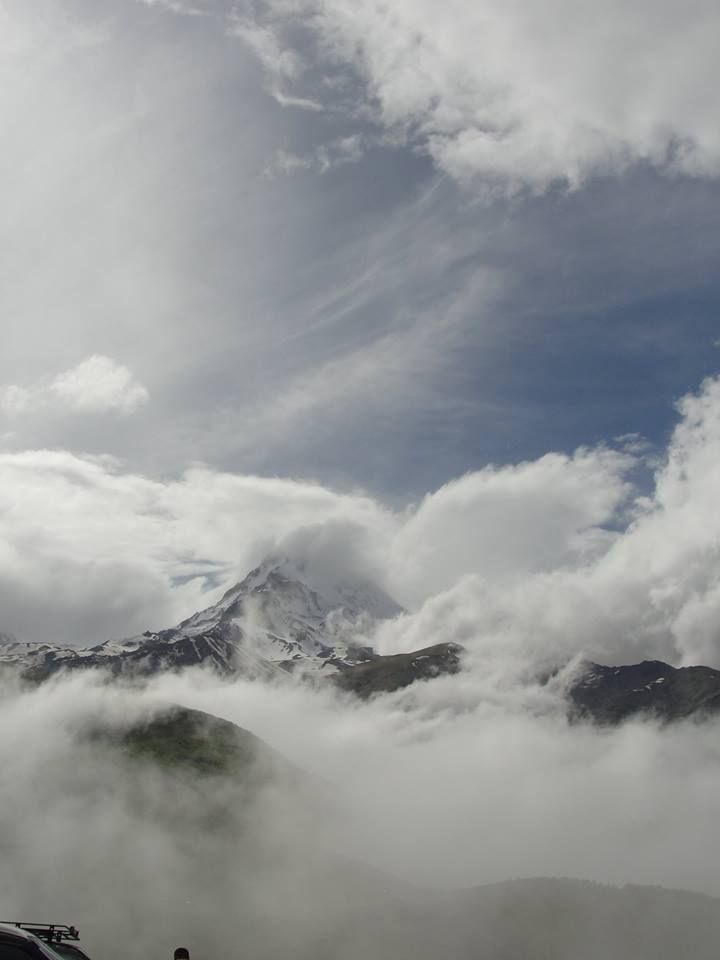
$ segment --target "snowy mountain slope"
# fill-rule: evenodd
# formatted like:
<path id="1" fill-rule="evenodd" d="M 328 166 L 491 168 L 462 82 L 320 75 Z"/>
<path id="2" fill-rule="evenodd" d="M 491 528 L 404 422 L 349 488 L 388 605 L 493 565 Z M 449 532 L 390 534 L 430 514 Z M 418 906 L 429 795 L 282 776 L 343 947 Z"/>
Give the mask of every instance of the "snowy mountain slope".
<path id="1" fill-rule="evenodd" d="M 46 643 L 29 643 L 16 640 L 12 635 L 0 634 L 0 669 L 17 665 L 32 665 L 45 662 L 57 664 L 59 668 L 66 661 L 73 660 L 90 655 L 90 650 L 82 650 L 70 647 L 61 647 Z"/>
<path id="2" fill-rule="evenodd" d="M 216 605 L 194 615 L 180 624 L 178 629 L 190 637 L 211 629 L 232 627 L 242 632 L 244 645 L 262 658 L 285 666 L 317 667 L 330 660 L 355 662 L 359 657 L 355 638 L 370 632 L 378 620 L 391 618 L 402 612 L 401 608 L 379 588 L 368 582 L 340 583 L 324 582 L 287 558 L 269 558 L 228 591 Z"/>
<path id="3" fill-rule="evenodd" d="M 368 581 L 336 582 L 321 578 L 285 557 L 270 557 L 224 594 L 220 601 L 169 629 L 151 632 L 123 641 L 108 641 L 89 648 L 58 647 L 48 643 L 28 644 L 0 634 L 0 667 L 20 669 L 27 678 L 40 680 L 62 669 L 103 668 L 115 675 L 146 675 L 203 663 L 223 673 L 269 678 L 293 672 L 316 673 L 325 667 L 338 668 L 374 658 L 374 652 L 357 639 L 370 635 L 377 622 L 399 614 L 402 610 L 383 590 Z"/>

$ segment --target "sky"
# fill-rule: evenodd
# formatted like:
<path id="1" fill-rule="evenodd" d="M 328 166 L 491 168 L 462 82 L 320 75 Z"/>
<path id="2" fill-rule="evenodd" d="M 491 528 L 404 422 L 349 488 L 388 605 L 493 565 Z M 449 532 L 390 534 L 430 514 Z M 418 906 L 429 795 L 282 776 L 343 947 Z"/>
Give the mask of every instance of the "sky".
<path id="1" fill-rule="evenodd" d="M 720 127 L 720 17 L 712 0 L 215 0 L 0 0 L 0 632 L 28 641 L 88 645 L 170 626 L 211 603 L 270 552 L 285 552 L 327 576 L 376 580 L 406 611 L 366 638 L 383 654 L 414 650 L 442 640 L 463 645 L 463 671 L 361 704 L 336 691 L 219 680 L 201 672 L 160 676 L 141 689 L 109 687 L 94 675 L 70 676 L 36 690 L 3 685 L 0 693 L 0 833 L 10 868 L 0 879 L 7 914 L 83 917 L 100 943 L 122 943 L 128 916 L 158 950 L 168 949 L 162 913 L 210 932 L 241 909 L 284 955 L 300 930 L 308 957 L 345 888 L 331 873 L 307 882 L 308 849 L 337 853 L 411 883 L 448 888 L 542 874 L 674 886 L 720 894 L 713 844 L 720 782 L 716 725 L 629 723 L 611 731 L 567 722 L 565 688 L 584 658 L 615 665 L 648 658 L 720 668 Z M 334 792 L 338 820 L 308 814 L 289 788 L 250 820 L 250 846 L 219 848 L 209 830 L 168 831 L 152 818 L 169 794 L 129 778 L 76 737 L 100 711 L 112 723 L 145 718 L 167 701 L 187 704 L 244 725 Z M 61 886 L 47 861 L 67 865 Z"/>
<path id="2" fill-rule="evenodd" d="M 531 598 L 553 588 L 544 644 L 568 650 L 586 595 L 599 611 L 582 639 L 591 649 L 619 659 L 657 651 L 679 663 L 697 657 L 720 664 L 712 622 L 719 595 L 712 488 L 717 469 L 720 147 L 715 104 L 720 19 L 711 0 L 583 2 L 371 0 L 0 0 L 0 123 L 3 128 L 0 317 L 0 629 L 25 639 L 85 643 L 165 626 L 191 613 L 297 528 L 327 526 L 415 613 L 471 591 L 519 636 L 536 615 Z"/>

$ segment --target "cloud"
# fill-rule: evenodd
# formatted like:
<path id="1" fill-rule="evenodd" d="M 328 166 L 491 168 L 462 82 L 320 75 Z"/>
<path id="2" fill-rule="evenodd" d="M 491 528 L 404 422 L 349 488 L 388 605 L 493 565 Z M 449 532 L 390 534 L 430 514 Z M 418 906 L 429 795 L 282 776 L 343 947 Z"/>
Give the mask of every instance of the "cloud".
<path id="1" fill-rule="evenodd" d="M 327 911 L 338 917 L 346 893 L 339 893 L 335 911 L 329 878 L 322 882 L 322 863 L 303 837 L 303 790 L 285 783 L 280 769 L 269 785 L 253 787 L 248 755 L 244 754 L 241 782 L 216 777 L 176 776 L 151 764 L 130 763 L 122 750 L 92 739 L 99 725 L 103 731 L 124 730 L 129 723 L 145 721 L 163 707 L 156 695 L 127 696 L 86 679 L 78 684 L 44 687 L 38 696 L 3 689 L 0 758 L 14 785 L 2 788 L 2 830 L 15 820 L 19 829 L 4 848 L 4 861 L 17 876 L 12 884 L 3 872 L 0 888 L 5 906 L 14 920 L 36 907 L 72 920 L 82 929 L 84 946 L 107 944 L 113 957 L 129 947 L 112 948 L 123 939 L 129 915 L 134 917 L 131 956 L 149 947 L 165 953 L 180 941 L 194 951 L 216 953 L 237 939 L 240 928 L 245 949 L 309 957 L 330 924 Z M 68 877 L 60 884 L 47 868 L 48 861 L 65 863 Z M 54 783 L 50 808 L 41 798 L 43 782 Z M 321 826 L 312 833 L 319 842 L 324 834 Z M 297 876 L 305 893 L 298 900 Z M 299 953 L 293 933 L 304 941 Z M 279 913 L 276 903 L 285 901 L 288 906 Z M 243 744 L 250 755 L 252 743 Z"/>
<path id="2" fill-rule="evenodd" d="M 0 388 L 0 407 L 6 414 L 15 415 L 38 410 L 62 408 L 74 413 L 93 414 L 117 413 L 121 415 L 131 414 L 149 401 L 148 389 L 136 379 L 128 368 L 103 355 L 92 355 L 73 368 L 63 372 L 51 379 L 45 379 L 29 387 L 10 385 Z"/>
<path id="3" fill-rule="evenodd" d="M 379 640 L 384 649 L 411 649 L 422 645 L 421 639 L 431 636 L 465 643 L 483 663 L 523 670 L 530 664 L 562 663 L 580 654 L 609 664 L 657 658 L 685 664 L 702 663 L 720 667 L 720 638 L 716 627 L 720 596 L 720 528 L 713 505 L 720 474 L 720 380 L 710 379 L 678 404 L 682 417 L 669 443 L 665 459 L 656 469 L 652 496 L 634 495 L 623 527 L 601 521 L 602 513 L 622 505 L 621 459 L 610 472 L 591 472 L 580 483 L 588 492 L 581 509 L 592 523 L 583 536 L 570 522 L 563 538 L 550 533 L 550 527 L 559 532 L 578 509 L 560 492 L 564 484 L 572 485 L 572 469 L 557 488 L 559 514 L 553 518 L 552 496 L 539 501 L 528 522 L 520 504 L 511 507 L 521 534 L 500 515 L 497 530 L 470 564 L 462 562 L 463 555 L 473 552 L 449 539 L 444 547 L 442 523 L 428 525 L 428 535 L 403 552 L 412 571 L 412 555 L 424 542 L 432 557 L 433 535 L 440 538 L 438 557 L 446 556 L 451 565 L 457 552 L 467 575 L 445 593 L 428 600 L 416 614 L 388 626 Z M 579 550 L 574 558 L 566 546 L 571 541 Z M 465 542 L 469 541 L 475 528 L 469 523 Z M 492 519 L 492 495 L 486 504 Z M 530 478 L 540 461 L 526 471 Z M 544 516 L 551 526 L 542 530 Z"/>
<path id="4" fill-rule="evenodd" d="M 466 956 L 447 947 L 462 940 L 467 915 L 453 910 L 449 929 L 441 928 L 440 897 L 423 896 L 420 915 L 407 928 L 421 931 L 415 950 L 392 950 L 389 929 L 407 923 L 402 906 L 418 887 L 457 888 L 522 876 L 578 876 L 622 884 L 633 882 L 718 891 L 717 871 L 706 847 L 716 819 L 715 799 L 720 783 L 716 724 L 680 726 L 662 731 L 648 723 L 601 731 L 567 723 L 557 710 L 528 711 L 515 690 L 500 699 L 477 695 L 489 686 L 463 677 L 416 686 L 413 699 L 390 696 L 365 705 L 297 686 L 272 687 L 240 681 L 229 685 L 197 671 L 161 677 L 144 688 L 114 688 L 86 675 L 25 692 L 4 689 L 0 704 L 0 760 L 5 771 L 0 818 L 5 840 L 0 892 L 10 917 L 25 915 L 41 900 L 49 913 L 79 923 L 86 945 L 121 942 L 128 915 L 135 917 L 134 935 L 142 945 L 162 954 L 169 937 L 216 952 L 235 937 L 241 921 L 245 947 L 310 958 L 335 930 L 327 954 L 351 960 L 362 956 L 399 957 Z M 82 735 L 101 715 L 106 726 L 119 727 L 142 720 L 166 703 L 180 703 L 226 718 L 256 733 L 314 779 L 324 807 L 281 777 L 254 802 L 216 779 L 189 792 L 160 770 L 131 768 L 121 756 L 93 748 Z M 228 803 L 240 830 L 208 829 L 208 804 Z M 364 912 L 380 918 L 394 905 L 392 927 L 357 922 Z M 47 868 L 48 860 L 65 864 L 67 879 L 61 885 Z M 377 936 L 374 948 L 364 948 L 369 929 Z M 435 934 L 441 945 L 422 943 Z"/>
<path id="5" fill-rule="evenodd" d="M 416 497 L 482 462 L 512 460 L 635 428 L 656 439 L 666 425 L 655 411 L 707 371 L 696 317 L 709 311 L 684 299 L 710 276 L 718 246 L 714 185 L 666 181 L 642 174 L 558 199 L 481 209 L 446 176 L 435 176 L 420 134 L 375 122 L 359 79 L 328 51 L 316 50 L 305 20 L 260 19 L 282 50 L 296 53 L 299 76 L 283 80 L 282 94 L 325 103 L 326 113 L 277 109 L 263 92 L 258 58 L 223 33 L 230 2 L 197 3 L 209 16 L 181 17 L 134 2 L 109 21 L 95 4 L 49 1 L 38 14 L 20 1 L 3 5 L 10 21 L 1 41 L 21 51 L 3 60 L 2 117 L 13 132 L 3 147 L 7 194 L 2 245 L 13 253 L 1 305 L 9 324 L 0 355 L 0 383 L 17 387 L 4 408 L 29 408 L 10 422 L 12 449 L 56 447 L 124 456 L 135 470 L 179 475 L 190 455 L 229 469 L 363 483 L 384 494 Z M 102 417 L 69 415 L 65 401 L 33 407 L 33 386 L 95 353 L 116 359 L 151 391 L 153 403 L 117 420 L 111 438 Z M 330 177 L 280 176 L 282 164 L 336 170 Z M 79 45 L 79 28 L 104 32 L 103 52 Z M 568 399 L 579 381 L 592 400 L 581 411 Z M 647 295 L 660 298 L 652 318 L 636 304 Z M 615 389 L 631 362 L 634 373 L 625 390 Z M 85 224 L 67 243 L 67 223 Z M 356 153 L 358 135 L 364 161 L 345 162 Z M 274 180 L 262 175 L 277 157 Z M 594 357 L 603 352 L 602 377 Z"/>
<path id="6" fill-rule="evenodd" d="M 359 491 L 335 491 L 317 483 L 238 475 L 196 465 L 174 480 L 153 479 L 124 471 L 117 461 L 43 450 L 0 456 L 0 585 L 1 629 L 24 638 L 90 642 L 169 625 L 212 601 L 222 589 L 279 545 L 329 568 L 370 575 L 412 612 L 385 626 L 374 640 L 386 652 L 416 648 L 442 640 L 460 641 L 486 670 L 516 674 L 562 664 L 582 654 L 608 663 L 658 657 L 676 663 L 702 662 L 720 667 L 720 644 L 716 628 L 720 604 L 720 526 L 714 506 L 720 475 L 720 379 L 710 379 L 679 403 L 679 421 L 655 474 L 652 493 L 635 488 L 632 478 L 645 453 L 583 448 L 570 455 L 551 454 L 510 467 L 485 468 L 442 486 L 416 504 L 390 507 Z"/>
<path id="7" fill-rule="evenodd" d="M 627 492 L 621 476 L 632 460 L 603 450 L 579 452 L 574 458 L 552 457 L 506 470 L 485 470 L 448 485 L 407 511 L 391 510 L 360 492 L 341 493 L 310 482 L 232 475 L 194 466 L 176 481 L 161 481 L 126 472 L 111 458 L 86 458 L 59 452 L 41 451 L 0 455 L 0 505 L 6 505 L 0 524 L 4 549 L 0 559 L 0 585 L 5 629 L 32 640 L 96 641 L 173 623 L 209 602 L 205 591 L 242 575 L 276 545 L 337 570 L 361 570 L 389 586 L 402 602 L 415 605 L 451 587 L 466 574 L 481 571 L 498 580 L 577 561 L 605 538 L 596 526 L 609 518 Z"/>
<path id="8" fill-rule="evenodd" d="M 476 574 L 496 583 L 507 581 L 525 581 L 529 574 L 581 565 L 606 549 L 613 536 L 602 525 L 610 522 L 632 489 L 623 477 L 636 463 L 631 457 L 601 448 L 593 450 L 578 450 L 572 458 L 551 453 L 533 462 L 499 468 L 489 467 L 449 483 L 426 497 L 408 516 L 393 545 L 396 569 L 402 565 L 403 588 L 416 587 L 415 601 L 454 586 L 465 574 Z"/>
<path id="9" fill-rule="evenodd" d="M 710 379 L 678 403 L 679 419 L 649 494 L 631 486 L 640 452 L 617 452 L 602 446 L 465 475 L 410 505 L 391 508 L 357 491 L 337 492 L 313 483 L 221 473 L 196 465 L 175 481 L 130 474 L 115 460 L 44 451 L 0 456 L 0 611 L 13 621 L 0 627 L 34 639 L 91 639 L 170 622 L 211 596 L 270 548 L 286 549 L 325 572 L 372 574 L 412 598 L 414 608 L 382 629 L 376 640 L 386 653 L 452 639 L 467 646 L 464 671 L 361 704 L 329 690 L 220 681 L 200 672 L 160 677 L 144 689 L 109 690 L 93 677 L 74 677 L 34 692 L 5 691 L 0 700 L 0 762 L 13 773 L 3 786 L 0 825 L 17 825 L 7 862 L 23 862 L 22 881 L 0 890 L 18 916 L 42 887 L 59 916 L 92 906 L 92 931 L 114 930 L 112 918 L 88 894 L 86 876 L 135 876 L 135 883 L 118 882 L 119 904 L 156 913 L 156 890 L 191 916 L 197 933 L 211 937 L 211 910 L 226 910 L 225 891 L 242 891 L 248 861 L 255 890 L 275 906 L 285 878 L 308 874 L 306 840 L 317 855 L 359 860 L 417 884 L 450 887 L 539 874 L 681 886 L 719 893 L 716 867 L 706 854 L 719 784 L 717 725 L 680 725 L 667 731 L 639 721 L 611 731 L 565 722 L 561 677 L 540 683 L 541 669 L 585 654 L 612 661 L 654 656 L 719 664 L 720 522 L 715 506 L 720 475 L 720 379 Z M 214 844 L 212 831 L 190 830 L 182 843 L 164 829 L 149 832 L 118 772 L 80 750 L 72 735 L 94 709 L 114 721 L 143 716 L 160 702 L 180 702 L 231 719 L 261 736 L 331 788 L 337 817 L 304 818 L 295 790 L 278 790 L 280 807 L 260 806 L 243 835 L 257 839 L 258 847 L 228 856 Z M 334 885 L 324 874 L 302 903 L 320 929 Z M 48 852 L 73 866 L 62 891 L 45 881 Z M 185 894 L 197 876 L 221 890 L 219 905 Z M 305 936 L 284 910 L 272 936 Z M 153 783 L 142 783 L 143 811 L 157 810 Z M 49 776 L 54 782 L 52 812 L 37 784 Z M 156 883 L 158 862 L 171 886 Z"/>
<path id="10" fill-rule="evenodd" d="M 197 16 L 208 16 L 212 11 L 212 4 L 199 5 L 188 0 L 139 0 L 137 1 L 151 7 L 158 7 L 178 15 Z"/>
<path id="11" fill-rule="evenodd" d="M 718 83 L 716 48 L 720 28 L 714 3 L 705 0 L 688 7 L 674 0 L 658 4 L 648 0 L 614 1 L 599 8 L 590 1 L 555 0 L 549 5 L 491 0 L 470 4 L 457 0 L 441 6 L 428 0 L 392 0 L 383 4 L 345 0 L 299 0 L 295 3 L 273 0 L 266 6 L 274 37 L 291 34 L 299 25 L 316 35 L 318 60 L 330 71 L 342 66 L 353 71 L 365 85 L 355 105 L 360 114 L 371 111 L 381 126 L 432 157 L 438 166 L 459 180 L 510 193 L 527 188 L 541 193 L 559 182 L 576 188 L 593 176 L 620 173 L 635 163 L 648 164 L 669 173 L 714 178 L 720 171 L 720 146 L 712 98 L 706 94 Z M 288 77 L 279 59 L 258 51 L 267 67 Z"/>
<path id="12" fill-rule="evenodd" d="M 86 458 L 63 452 L 32 451 L 0 456 L 0 602 L 5 628 L 27 639 L 75 643 L 91 643 L 173 623 L 208 603 L 207 590 L 245 573 L 281 538 L 301 527 L 340 520 L 371 532 L 385 523 L 383 510 L 367 497 L 330 491 L 317 485 L 220 473 L 201 467 L 190 468 L 179 480 L 162 482 L 124 471 L 112 458 Z"/>
<path id="13" fill-rule="evenodd" d="M 293 79 L 301 74 L 305 66 L 303 60 L 297 52 L 283 47 L 275 31 L 267 26 L 261 26 L 250 20 L 244 20 L 239 18 L 234 20 L 232 24 L 228 29 L 230 34 L 239 38 L 253 51 L 266 69 L 272 74 L 285 79 Z"/>
<path id="14" fill-rule="evenodd" d="M 320 113 L 325 109 L 322 104 L 316 100 L 290 94 L 285 89 L 288 83 L 300 77 L 306 69 L 306 64 L 298 52 L 282 44 L 277 33 L 271 26 L 259 24 L 251 19 L 245 19 L 233 14 L 227 29 L 228 34 L 241 40 L 255 55 L 262 65 L 269 79 L 268 91 L 282 107 L 294 107 Z"/>
<path id="15" fill-rule="evenodd" d="M 273 163 L 266 169 L 269 175 L 278 172 L 286 174 L 290 174 L 300 170 L 314 170 L 320 173 L 325 173 L 332 169 L 345 164 L 358 162 L 362 157 L 366 148 L 365 140 L 360 134 L 336 139 L 320 146 L 310 153 L 302 155 L 283 150 L 277 151 Z"/>
<path id="16" fill-rule="evenodd" d="M 692 725 L 661 731 L 651 724 L 635 723 L 614 731 L 567 725 L 559 698 L 531 684 L 501 684 L 496 676 L 480 670 L 419 685 L 364 705 L 295 687 L 272 688 L 240 682 L 220 688 L 211 679 L 162 677 L 157 688 L 163 697 L 217 713 L 253 731 L 305 769 L 331 783 L 343 808 L 334 841 L 345 852 L 413 883 L 454 888 L 522 876 L 580 876 L 617 883 L 640 882 L 718 891 L 717 876 L 703 849 L 713 822 L 712 792 L 719 776 L 716 724 Z"/>

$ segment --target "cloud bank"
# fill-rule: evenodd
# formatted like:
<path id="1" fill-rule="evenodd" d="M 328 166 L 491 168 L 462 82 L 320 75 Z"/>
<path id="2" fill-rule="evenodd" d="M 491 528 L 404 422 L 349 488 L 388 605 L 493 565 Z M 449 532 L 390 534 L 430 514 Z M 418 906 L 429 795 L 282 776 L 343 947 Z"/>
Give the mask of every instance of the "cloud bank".
<path id="1" fill-rule="evenodd" d="M 637 485 L 638 469 L 648 467 L 642 446 L 581 448 L 572 455 L 551 454 L 510 467 L 488 467 L 447 484 L 414 505 L 393 508 L 360 492 L 331 490 L 313 482 L 234 475 L 195 465 L 179 479 L 163 481 L 125 472 L 117 461 L 48 451 L 3 454 L 0 459 L 2 629 L 28 640 L 92 642 L 166 626 L 213 601 L 221 590 L 280 545 L 336 572 L 359 570 L 377 580 L 411 612 L 383 628 L 376 640 L 385 652 L 408 649 L 443 639 L 461 642 L 482 659 L 531 663 L 564 662 L 580 653 L 605 661 L 630 661 L 645 657 L 720 665 L 720 646 L 716 625 L 720 608 L 720 532 L 714 504 L 720 478 L 720 380 L 712 379 L 679 403 L 680 418 L 664 456 L 655 463 L 652 490 Z"/>
<path id="2" fill-rule="evenodd" d="M 0 758 L 7 773 L 0 788 L 4 863 L 0 891 L 8 916 L 38 914 L 76 921 L 92 954 L 144 956 L 148 947 L 161 954 L 179 942 L 216 952 L 241 934 L 245 951 L 267 957 L 291 950 L 298 957 L 427 956 L 466 956 L 447 947 L 470 934 L 467 913 L 455 913 L 445 928 L 437 894 L 423 895 L 418 887 L 453 888 L 524 876 L 579 876 L 614 883 L 641 882 L 719 892 L 716 866 L 706 847 L 714 829 L 720 773 L 716 724 L 681 726 L 665 731 L 638 722 L 610 732 L 570 725 L 552 709 L 528 711 L 520 690 L 505 698 L 468 696 L 492 688 L 478 677 L 448 678 L 366 704 L 295 686 L 271 687 L 241 681 L 223 684 L 204 674 L 161 677 L 146 689 L 111 688 L 87 674 L 25 692 L 4 689 L 0 704 Z M 188 791 L 161 770 L 134 771 L 124 758 L 99 749 L 82 736 L 101 715 L 106 726 L 120 727 L 151 716 L 161 705 L 174 702 L 209 711 L 254 731 L 312 778 L 312 793 L 280 779 L 253 801 L 213 781 Z M 211 811 L 224 806 L 229 814 L 224 830 L 213 829 Z M 64 865 L 62 884 L 48 862 Z M 413 896 L 420 912 L 403 912 Z M 634 925 L 646 922 L 643 912 L 632 918 Z"/>

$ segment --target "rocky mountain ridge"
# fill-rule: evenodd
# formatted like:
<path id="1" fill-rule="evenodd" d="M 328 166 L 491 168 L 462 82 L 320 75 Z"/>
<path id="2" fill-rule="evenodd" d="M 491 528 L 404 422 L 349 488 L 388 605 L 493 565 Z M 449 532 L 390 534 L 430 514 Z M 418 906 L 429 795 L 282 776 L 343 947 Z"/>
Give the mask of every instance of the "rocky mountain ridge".
<path id="1" fill-rule="evenodd" d="M 362 696 L 403 687 L 414 681 L 459 670 L 460 648 L 455 644 L 443 644 L 393 657 L 379 656 L 364 638 L 371 636 L 378 623 L 403 613 L 402 608 L 374 583 L 360 577 L 348 582 L 330 580 L 285 557 L 270 557 L 222 595 L 221 600 L 170 628 L 120 641 L 109 641 L 85 648 L 23 643 L 10 637 L 0 638 L 0 667 L 19 671 L 26 680 L 41 681 L 61 671 L 101 669 L 116 677 L 140 678 L 202 664 L 225 676 L 242 676 L 252 679 L 287 679 L 289 675 L 331 681 Z"/>
<path id="2" fill-rule="evenodd" d="M 109 641 L 85 648 L 22 642 L 7 634 L 0 634 L 0 669 L 18 672 L 24 679 L 38 683 L 59 672 L 96 668 L 116 677 L 141 678 L 202 664 L 220 675 L 286 681 L 291 677 L 331 683 L 362 698 L 399 689 L 417 681 L 460 671 L 463 649 L 455 643 L 439 643 L 408 653 L 380 656 L 371 645 L 373 633 L 381 622 L 403 614 L 402 608 L 378 586 L 359 576 L 345 582 L 322 575 L 287 557 L 271 556 L 223 594 L 217 602 L 173 627 L 119 641 Z M 704 719 L 720 710 L 720 671 L 702 666 L 676 668 L 658 660 L 629 665 L 607 666 L 588 661 L 580 666 L 565 690 L 570 720 L 616 725 L 634 717 L 645 717 L 665 723 L 691 718 Z"/>
<path id="3" fill-rule="evenodd" d="M 674 667 L 661 661 L 653 660 L 625 666 L 605 666 L 591 662 L 583 664 L 576 679 L 568 690 L 572 718 L 590 720 L 601 725 L 615 725 L 631 718 L 641 716 L 667 723 L 691 718 L 704 719 L 720 711 L 720 671 L 704 666 Z"/>

